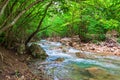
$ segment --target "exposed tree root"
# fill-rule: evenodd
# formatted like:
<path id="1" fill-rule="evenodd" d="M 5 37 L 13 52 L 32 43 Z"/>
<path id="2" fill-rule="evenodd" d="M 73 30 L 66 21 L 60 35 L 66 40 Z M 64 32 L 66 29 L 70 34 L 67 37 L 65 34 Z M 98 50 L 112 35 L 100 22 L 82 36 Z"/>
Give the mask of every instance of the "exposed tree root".
<path id="1" fill-rule="evenodd" d="M 3 62 L 3 55 L 0 51 L 0 58 Z"/>

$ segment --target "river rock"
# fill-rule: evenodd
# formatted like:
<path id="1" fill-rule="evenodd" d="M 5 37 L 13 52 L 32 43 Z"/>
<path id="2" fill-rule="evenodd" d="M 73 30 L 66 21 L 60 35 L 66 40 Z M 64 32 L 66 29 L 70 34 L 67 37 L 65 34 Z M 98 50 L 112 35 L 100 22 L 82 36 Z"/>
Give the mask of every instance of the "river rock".
<path id="1" fill-rule="evenodd" d="M 45 59 L 47 58 L 45 57 L 49 57 L 48 56 L 44 50 L 42 49 L 40 45 L 36 44 L 31 44 L 31 46 L 29 48 L 30 53 L 36 58 Z"/>
<path id="2" fill-rule="evenodd" d="M 91 80 L 95 80 L 97 79 L 91 78 L 88 79 Z"/>
<path id="3" fill-rule="evenodd" d="M 62 52 L 63 51 L 64 52 L 68 52 L 68 50 L 63 48 Z"/>
<path id="4" fill-rule="evenodd" d="M 102 71 L 100 70 L 102 69 L 100 69 L 96 67 L 92 67 L 84 69 L 92 75 L 95 76 Z"/>
<path id="5" fill-rule="evenodd" d="M 64 58 L 58 58 L 54 61 L 60 62 L 64 61 Z"/>
<path id="6" fill-rule="evenodd" d="M 117 77 L 117 76 L 112 75 L 107 72 L 107 71 L 97 67 L 90 67 L 92 68 L 87 68 L 86 67 L 85 72 L 90 74 L 91 78 L 96 78 L 95 79 L 96 80 L 96 79 L 99 80 L 118 80 Z M 91 79 L 93 80 L 95 80 L 93 79 Z"/>
<path id="7" fill-rule="evenodd" d="M 75 55 L 80 58 L 86 58 L 88 57 L 84 54 L 79 52 L 76 52 Z"/>
<path id="8" fill-rule="evenodd" d="M 73 42 L 79 42 L 80 40 L 79 35 L 75 35 L 77 36 L 73 36 L 72 39 Z"/>
<path id="9" fill-rule="evenodd" d="M 95 50 L 95 48 L 93 47 L 88 48 L 91 50 Z"/>
<path id="10" fill-rule="evenodd" d="M 71 38 L 63 38 L 59 41 L 63 44 L 69 46 L 73 45 L 72 44 Z"/>

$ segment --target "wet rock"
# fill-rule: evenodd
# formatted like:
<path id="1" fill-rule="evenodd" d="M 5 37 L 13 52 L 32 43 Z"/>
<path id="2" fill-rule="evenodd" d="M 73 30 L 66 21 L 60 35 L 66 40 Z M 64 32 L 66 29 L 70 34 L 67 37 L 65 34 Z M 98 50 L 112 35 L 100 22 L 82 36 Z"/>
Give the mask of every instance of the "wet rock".
<path id="1" fill-rule="evenodd" d="M 86 68 L 85 70 L 93 76 L 97 76 L 98 74 L 102 74 L 104 71 L 96 67 L 92 67 L 90 68 Z"/>
<path id="2" fill-rule="evenodd" d="M 64 47 L 61 46 L 58 48 L 62 49 Z"/>
<path id="3" fill-rule="evenodd" d="M 89 78 L 85 76 L 84 78 L 83 76 L 83 80 L 89 80 Z"/>
<path id="4" fill-rule="evenodd" d="M 61 50 L 64 52 L 68 52 L 68 50 L 66 49 Z"/>
<path id="5" fill-rule="evenodd" d="M 90 67 L 92 68 L 87 68 L 85 69 L 87 73 L 88 72 L 92 77 L 99 79 L 97 80 L 103 80 L 105 78 L 103 77 L 108 77 L 109 74 L 110 75 L 108 72 L 97 67 Z M 112 75 L 111 74 L 111 76 L 112 76 Z M 110 78 L 108 78 L 108 79 L 109 79 Z M 94 80 L 94 79 L 93 78 L 93 80 Z"/>
<path id="6" fill-rule="evenodd" d="M 91 78 L 88 79 L 91 80 L 95 80 L 97 79 Z"/>
<path id="7" fill-rule="evenodd" d="M 80 58 L 86 58 L 88 57 L 84 54 L 79 52 L 76 52 L 75 55 Z"/>
<path id="8" fill-rule="evenodd" d="M 90 67 L 92 68 L 87 68 L 85 69 L 86 73 L 89 73 L 92 79 L 89 80 L 119 80 L 115 78 L 117 77 L 115 76 L 110 74 L 105 70 L 101 69 L 97 67 Z M 93 79 L 94 78 L 96 79 Z"/>
<path id="9" fill-rule="evenodd" d="M 58 58 L 54 61 L 60 62 L 64 61 L 64 58 Z"/>
<path id="10" fill-rule="evenodd" d="M 44 67 L 43 66 L 39 66 L 37 69 L 41 71 L 45 70 L 44 69 Z"/>
<path id="11" fill-rule="evenodd" d="M 44 50 L 42 49 L 40 45 L 36 44 L 31 44 L 31 47 L 30 45 L 29 50 L 33 57 L 34 55 L 35 58 L 46 59 L 47 56 L 48 58 L 48 56 Z"/>
<path id="12" fill-rule="evenodd" d="M 73 43 L 72 42 L 68 42 L 68 46 L 69 46 L 73 47 Z"/>

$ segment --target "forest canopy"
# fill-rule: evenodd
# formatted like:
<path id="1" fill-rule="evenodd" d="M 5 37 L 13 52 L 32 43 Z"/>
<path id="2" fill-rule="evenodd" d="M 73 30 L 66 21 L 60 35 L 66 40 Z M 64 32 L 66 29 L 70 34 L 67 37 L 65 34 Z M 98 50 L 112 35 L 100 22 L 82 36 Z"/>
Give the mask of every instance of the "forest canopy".
<path id="1" fill-rule="evenodd" d="M 84 42 L 89 41 L 95 39 L 99 41 L 102 41 L 106 39 L 106 33 L 113 30 L 117 32 L 117 37 L 120 37 L 120 1 L 118 0 L 0 0 L 0 43 L 6 46 L 7 47 L 13 47 L 20 46 L 16 44 L 23 44 L 27 45 L 30 41 L 34 39 L 38 39 L 48 37 L 58 36 L 63 37 L 71 37 L 74 35 L 79 35 L 80 39 Z"/>

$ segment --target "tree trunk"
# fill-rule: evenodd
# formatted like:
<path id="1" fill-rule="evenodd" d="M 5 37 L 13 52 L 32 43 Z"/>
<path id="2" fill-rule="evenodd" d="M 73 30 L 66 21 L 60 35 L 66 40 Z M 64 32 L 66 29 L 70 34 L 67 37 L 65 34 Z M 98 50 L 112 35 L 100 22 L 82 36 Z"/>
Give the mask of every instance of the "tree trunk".
<path id="1" fill-rule="evenodd" d="M 9 28 L 13 26 L 24 13 L 32 7 L 42 1 L 40 0 L 35 1 L 34 3 L 32 3 L 26 8 L 18 14 L 19 15 L 15 17 L 13 21 L 9 24 L 5 26 L 4 27 L 0 26 L 0 34 L 4 32 Z"/>
<path id="2" fill-rule="evenodd" d="M 47 12 L 47 11 L 51 5 L 52 4 L 52 0 L 46 7 L 45 10 L 43 17 L 41 19 L 37 28 L 28 38 L 25 42 L 25 44 L 26 46 L 28 42 L 29 43 L 32 38 L 38 33 L 41 27 L 43 21 L 46 16 Z"/>

